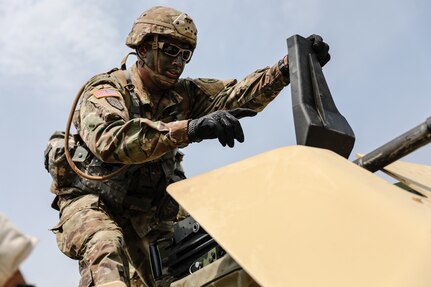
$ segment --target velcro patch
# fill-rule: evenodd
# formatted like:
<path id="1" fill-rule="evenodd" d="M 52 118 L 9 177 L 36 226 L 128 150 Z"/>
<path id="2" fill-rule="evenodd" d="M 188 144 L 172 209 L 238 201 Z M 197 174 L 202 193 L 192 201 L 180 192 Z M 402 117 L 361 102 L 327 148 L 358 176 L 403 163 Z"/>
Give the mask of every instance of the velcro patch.
<path id="1" fill-rule="evenodd" d="M 118 91 L 111 89 L 104 89 L 100 90 L 97 90 L 92 92 L 92 93 L 96 98 L 101 99 L 99 98 L 110 97 L 121 97 L 120 93 Z"/>
<path id="2" fill-rule="evenodd" d="M 124 108 L 120 101 L 116 98 L 112 97 L 106 97 L 106 100 L 110 105 L 119 110 L 122 111 L 124 110 Z"/>

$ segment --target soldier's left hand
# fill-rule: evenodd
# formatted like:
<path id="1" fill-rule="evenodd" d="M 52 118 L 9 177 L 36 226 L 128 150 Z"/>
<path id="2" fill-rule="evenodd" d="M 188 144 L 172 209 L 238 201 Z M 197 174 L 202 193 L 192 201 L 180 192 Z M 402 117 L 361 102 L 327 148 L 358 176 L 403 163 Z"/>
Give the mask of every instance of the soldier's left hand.
<path id="1" fill-rule="evenodd" d="M 318 35 L 314 34 L 313 34 L 306 38 L 312 42 L 312 47 L 317 56 L 319 62 L 322 67 L 330 60 L 329 47 L 329 45 L 323 41 L 322 37 Z"/>

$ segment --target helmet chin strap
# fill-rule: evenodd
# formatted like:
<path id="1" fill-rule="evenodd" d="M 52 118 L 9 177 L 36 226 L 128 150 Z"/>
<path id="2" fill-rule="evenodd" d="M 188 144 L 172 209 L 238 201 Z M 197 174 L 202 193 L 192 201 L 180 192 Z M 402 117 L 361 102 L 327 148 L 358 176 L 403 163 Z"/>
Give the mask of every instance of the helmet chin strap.
<path id="1" fill-rule="evenodd" d="M 156 33 L 154 36 L 154 40 L 152 44 L 153 56 L 153 62 L 154 70 L 149 67 L 138 51 L 137 52 L 138 59 L 142 62 L 142 66 L 148 73 L 150 77 L 156 85 L 159 88 L 164 90 L 169 88 L 176 84 L 178 80 L 170 78 L 161 74 L 160 73 L 159 69 L 158 56 L 159 51 L 158 46 L 158 36 Z"/>

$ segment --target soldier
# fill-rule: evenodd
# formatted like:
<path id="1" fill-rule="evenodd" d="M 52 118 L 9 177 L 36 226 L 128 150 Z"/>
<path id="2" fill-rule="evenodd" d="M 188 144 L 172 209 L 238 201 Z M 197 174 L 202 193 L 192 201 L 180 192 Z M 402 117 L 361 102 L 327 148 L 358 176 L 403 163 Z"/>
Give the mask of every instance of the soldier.
<path id="1" fill-rule="evenodd" d="M 235 141 L 244 142 L 244 135 L 238 119 L 248 116 L 253 116 L 271 102 L 289 82 L 288 61 L 287 55 L 271 67 L 255 71 L 242 80 L 188 79 L 180 78 L 186 64 L 191 60 L 197 41 L 197 29 L 192 19 L 186 14 L 171 8 L 157 6 L 146 11 L 136 20 L 125 44 L 135 50 L 138 61 L 127 70 L 124 59 L 120 68 L 95 76 L 87 82 L 74 122 L 79 135 L 78 140 L 91 151 L 79 165 L 90 174 L 106 174 L 125 164 L 130 164 L 126 171 L 111 179 L 104 181 L 89 180 L 78 176 L 66 168 L 58 168 L 58 146 L 52 144 L 46 149 L 47 165 L 54 179 L 51 190 L 57 195 L 53 206 L 60 210 L 60 221 L 53 229 L 61 251 L 71 258 L 78 260 L 81 275 L 80 286 L 130 286 L 129 271 L 129 261 L 147 286 L 169 286 L 171 279 L 168 275 L 161 280 L 153 280 L 148 251 L 150 243 L 171 235 L 173 222 L 178 219 L 179 206 L 166 192 L 167 185 L 185 178 L 181 164 L 182 154 L 178 149 L 194 142 L 217 138 L 223 146 L 233 147 Z M 310 39 L 322 65 L 329 61 L 328 46 L 318 35 L 311 35 Z"/>

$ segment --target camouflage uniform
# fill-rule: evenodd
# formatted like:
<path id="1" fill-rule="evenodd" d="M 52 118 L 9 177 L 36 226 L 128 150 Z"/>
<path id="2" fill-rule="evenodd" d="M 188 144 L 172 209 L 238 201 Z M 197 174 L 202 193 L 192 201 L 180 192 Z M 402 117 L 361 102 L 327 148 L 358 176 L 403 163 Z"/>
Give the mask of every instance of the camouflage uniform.
<path id="1" fill-rule="evenodd" d="M 159 98 L 149 94 L 143 85 L 135 65 L 127 70 L 115 70 L 93 77 L 85 88 L 77 117 L 74 122 L 79 135 L 92 153 L 80 167 L 91 174 L 104 174 L 116 169 L 123 164 L 132 164 L 125 173 L 107 181 L 99 182 L 89 180 L 70 174 L 68 180 L 62 183 L 54 180 L 51 190 L 57 195 L 54 206 L 60 210 L 60 222 L 53 228 L 60 250 L 71 258 L 79 260 L 81 277 L 80 286 L 130 286 L 128 262 L 130 262 L 148 286 L 169 286 L 170 277 L 157 282 L 152 278 L 148 252 L 149 243 L 171 235 L 173 221 L 177 219 L 179 206 L 166 192 L 166 185 L 185 178 L 181 165 L 182 153 L 177 150 L 188 145 L 187 124 L 190 119 L 195 119 L 217 110 L 225 110 L 241 107 L 261 111 L 289 82 L 276 65 L 255 71 L 239 82 L 235 80 L 193 79 L 181 79 Z"/>

